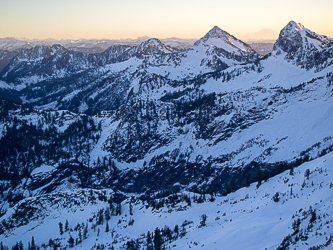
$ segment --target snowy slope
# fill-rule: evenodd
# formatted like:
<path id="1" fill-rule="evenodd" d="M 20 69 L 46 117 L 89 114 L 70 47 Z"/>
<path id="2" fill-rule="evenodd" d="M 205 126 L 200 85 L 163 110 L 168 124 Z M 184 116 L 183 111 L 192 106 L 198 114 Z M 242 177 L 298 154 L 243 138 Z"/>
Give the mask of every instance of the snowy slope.
<path id="1" fill-rule="evenodd" d="M 218 158 L 222 154 L 233 154 L 232 165 L 249 164 L 252 160 L 273 162 L 291 160 L 302 152 L 318 142 L 323 143 L 324 139 L 333 137 L 330 127 L 332 123 L 332 113 L 333 101 L 331 93 L 331 86 L 327 86 L 330 78 L 326 76 L 332 67 L 313 77 L 313 73 L 289 64 L 279 58 L 272 57 L 261 63 L 261 73 L 250 71 L 242 74 L 227 82 L 217 79 L 209 78 L 206 83 L 195 89 L 188 90 L 190 94 L 201 90 L 203 94 L 207 95 L 215 93 L 217 97 L 214 103 L 214 108 L 211 112 L 211 120 L 208 127 L 212 127 L 215 132 L 206 140 L 198 140 L 197 135 L 198 125 L 191 121 L 191 117 L 197 115 L 195 111 L 191 112 L 181 120 L 186 124 L 182 129 L 187 132 L 183 134 L 177 132 L 178 128 L 169 123 L 161 111 L 157 131 L 158 135 L 168 134 L 169 142 L 150 149 L 144 160 L 148 162 L 157 154 L 173 150 L 182 144 L 181 152 L 185 153 L 191 147 L 189 160 L 194 162 L 199 153 L 204 159 L 210 156 Z M 183 87 L 158 89 L 149 91 L 149 98 L 157 100 L 167 91 L 182 91 L 188 87 Z M 116 133 L 124 138 L 127 130 L 134 121 L 129 121 L 130 124 L 120 122 L 110 137 Z M 233 107 L 226 115 L 215 115 L 216 111 L 232 103 Z M 165 110 L 168 106 L 173 107 L 172 100 L 168 102 L 158 101 L 156 105 Z M 240 67 L 226 72 L 245 70 Z M 226 134 L 228 130 L 230 135 L 226 139 L 221 140 Z M 270 155 L 265 155 L 268 149 L 272 150 Z M 237 122 L 240 116 L 244 121 Z M 318 152 L 312 152 L 313 158 Z M 327 147 L 330 142 L 331 138 L 327 140 Z M 280 76 L 275 72 L 282 72 Z M 110 143 L 105 141 L 104 146 Z M 246 125 L 246 129 L 240 128 Z M 313 131 L 317 131 L 314 135 Z"/>
<path id="2" fill-rule="evenodd" d="M 48 244 L 50 238 L 57 239 L 61 246 L 67 246 L 70 235 L 75 239 L 79 237 L 79 233 L 88 224 L 88 237 L 74 247 L 78 249 L 93 249 L 102 244 L 106 247 L 113 245 L 115 249 L 122 249 L 130 239 L 139 239 L 140 245 L 137 249 L 145 249 L 147 231 L 153 232 L 157 228 L 162 229 L 166 226 L 173 230 L 175 226 L 179 225 L 179 231 L 185 234 L 177 236 L 173 231 L 172 238 L 164 243 L 167 248 L 176 249 L 194 248 L 199 249 L 221 249 L 221 247 L 229 249 L 277 249 L 287 236 L 291 234 L 290 248 L 308 249 L 314 246 L 326 246 L 328 250 L 332 240 L 332 226 L 333 221 L 332 208 L 332 175 L 333 154 L 331 153 L 318 159 L 304 164 L 294 170 L 292 175 L 287 171 L 277 176 L 272 178 L 258 186 L 255 182 L 249 187 L 241 189 L 224 197 L 215 197 L 210 202 L 207 196 L 206 201 L 202 203 L 195 202 L 194 194 L 184 192 L 192 201 L 190 205 L 184 201 L 177 202 L 173 205 L 167 203 L 168 198 L 165 198 L 165 206 L 158 209 L 154 209 L 146 203 L 134 199 L 130 206 L 129 199 L 122 202 L 122 215 L 112 216 L 108 223 L 110 231 L 105 233 L 106 219 L 99 225 L 92 226 L 97 223 L 97 217 L 93 218 L 93 214 L 97 215 L 100 209 L 109 207 L 108 203 L 98 200 L 86 203 L 82 201 L 92 196 L 83 197 L 83 193 L 92 191 L 76 191 L 50 196 L 31 198 L 27 198 L 6 213 L 1 219 L 7 221 L 14 219 L 14 214 L 26 211 L 27 207 L 22 208 L 21 204 L 30 204 L 30 209 L 43 207 L 42 217 L 38 219 L 33 219 L 23 226 L 15 227 L 1 236 L 0 240 L 5 245 L 11 246 L 21 240 L 26 247 L 33 236 L 37 245 Z M 67 219 L 69 223 L 69 230 L 60 236 L 58 223 L 62 222 L 64 226 Z M 78 197 L 68 202 L 61 201 L 60 206 L 56 205 L 61 195 Z M 207 217 L 205 225 L 201 224 L 203 213 Z M 309 180 L 303 174 L 309 169 Z M 105 195 L 110 191 L 100 191 Z M 129 215 L 131 205 L 133 215 Z M 130 220 L 134 220 L 132 225 L 128 225 Z M 98 191 L 93 191 L 93 195 L 97 195 Z M 50 215 L 48 206 L 52 209 Z M 299 218 L 300 224 L 296 223 Z M 182 231 L 184 227 L 186 232 Z M 73 230 L 78 225 L 77 229 Z"/>

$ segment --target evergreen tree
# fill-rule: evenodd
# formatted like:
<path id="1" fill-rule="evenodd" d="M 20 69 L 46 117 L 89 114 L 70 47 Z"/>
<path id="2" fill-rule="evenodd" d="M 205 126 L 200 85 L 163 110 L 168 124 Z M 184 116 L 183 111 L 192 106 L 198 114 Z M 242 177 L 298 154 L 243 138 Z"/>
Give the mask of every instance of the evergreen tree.
<path id="1" fill-rule="evenodd" d="M 274 202 L 279 202 L 280 199 L 279 194 L 280 196 L 279 192 L 276 192 L 272 199 L 273 199 Z"/>
<path id="2" fill-rule="evenodd" d="M 201 216 L 201 220 L 200 223 L 199 228 L 202 227 L 206 226 L 207 215 L 206 214 L 202 214 Z"/>
<path id="3" fill-rule="evenodd" d="M 315 221 L 317 217 L 316 212 L 316 210 L 312 210 L 312 207 L 311 209 L 311 217 L 309 222 L 311 223 Z"/>
<path id="4" fill-rule="evenodd" d="M 134 219 L 131 217 L 129 221 L 128 225 L 131 226 L 134 224 Z"/>
<path id="5" fill-rule="evenodd" d="M 121 215 L 121 203 L 118 203 L 116 209 L 116 216 L 119 215 Z"/>
<path id="6" fill-rule="evenodd" d="M 289 173 L 292 177 L 294 174 L 294 167 L 292 165 Z"/>
<path id="7" fill-rule="evenodd" d="M 69 229 L 69 223 L 67 219 L 66 218 L 65 227 L 65 228 L 66 233 Z"/>
<path id="8" fill-rule="evenodd" d="M 18 245 L 18 249 L 21 250 L 25 249 L 24 248 L 24 246 L 21 240 Z"/>
<path id="9" fill-rule="evenodd" d="M 36 250 L 35 239 L 34 241 L 34 236 L 32 236 L 31 244 L 30 249 L 32 250 Z"/>
<path id="10" fill-rule="evenodd" d="M 60 221 L 59 224 L 60 235 L 64 234 L 63 233 L 63 225 Z"/>
<path id="11" fill-rule="evenodd" d="M 147 249 L 150 249 L 151 248 L 152 240 L 151 235 L 149 230 L 147 233 L 147 241 L 146 239 L 147 245 Z"/>
<path id="12" fill-rule="evenodd" d="M 18 242 L 16 242 L 16 243 L 12 248 L 12 250 L 19 250 Z"/>
<path id="13" fill-rule="evenodd" d="M 179 226 L 177 225 L 175 225 L 174 231 L 176 234 L 177 239 L 179 235 Z"/>
<path id="14" fill-rule="evenodd" d="M 130 240 L 126 242 L 126 250 L 134 250 L 134 245 L 133 240 Z"/>
<path id="15" fill-rule="evenodd" d="M 105 232 L 109 232 L 109 226 L 107 221 L 106 223 L 106 227 Z"/>
<path id="16" fill-rule="evenodd" d="M 74 247 L 74 239 L 70 234 L 70 237 L 68 241 L 69 246 L 70 248 Z"/>
<path id="17" fill-rule="evenodd" d="M 186 230 L 184 222 L 182 225 L 182 228 L 180 232 L 180 236 L 183 237 L 186 235 Z"/>
<path id="18" fill-rule="evenodd" d="M 129 211 L 130 215 L 133 215 L 133 211 L 132 198 L 131 198 L 129 202 Z"/>
<path id="19" fill-rule="evenodd" d="M 110 220 L 111 216 L 110 215 L 110 209 L 108 206 L 105 210 L 104 217 L 105 215 L 105 219 L 106 221 Z"/>
<path id="20" fill-rule="evenodd" d="M 104 217 L 103 214 L 103 210 L 99 210 L 98 217 L 97 225 L 98 224 L 99 225 L 103 224 Z"/>
<path id="21" fill-rule="evenodd" d="M 160 232 L 159 228 L 156 228 L 154 232 L 154 249 L 157 250 L 161 250 L 162 244 L 163 244 L 162 237 L 160 233 Z"/>
<path id="22" fill-rule="evenodd" d="M 172 233 L 171 229 L 167 226 L 165 226 L 163 232 L 163 236 L 168 238 L 168 240 L 171 240 L 172 238 Z"/>
<path id="23" fill-rule="evenodd" d="M 79 243 L 83 242 L 82 241 L 82 237 L 81 228 L 79 231 L 78 237 L 79 235 Z"/>
<path id="24" fill-rule="evenodd" d="M 86 226 L 83 232 L 83 238 L 86 239 L 87 239 L 88 229 L 88 223 L 86 223 Z"/>
<path id="25" fill-rule="evenodd" d="M 310 174 L 310 170 L 308 169 L 306 169 L 304 175 L 305 178 L 308 179 L 309 179 Z"/>

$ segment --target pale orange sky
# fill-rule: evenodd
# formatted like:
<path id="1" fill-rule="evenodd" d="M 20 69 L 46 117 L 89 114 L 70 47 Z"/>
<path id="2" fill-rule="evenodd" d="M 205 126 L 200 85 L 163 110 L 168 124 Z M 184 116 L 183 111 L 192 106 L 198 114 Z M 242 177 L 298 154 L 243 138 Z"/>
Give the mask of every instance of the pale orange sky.
<path id="1" fill-rule="evenodd" d="M 0 0 L 0 37 L 32 38 L 44 39 L 48 38 L 63 39 L 95 38 L 102 39 L 136 38 L 142 36 L 161 38 L 173 37 L 186 38 L 199 38 L 203 36 L 215 25 L 237 37 L 250 33 L 254 33 L 262 29 L 271 29 L 278 32 L 291 20 L 302 23 L 306 27 L 317 33 L 333 37 L 333 17 L 331 13 L 333 9 L 333 0 L 282 0 L 278 1 L 256 0 L 235 0 L 231 1 L 217 0 L 170 0 L 166 1 L 148 0 L 42 0 Z"/>

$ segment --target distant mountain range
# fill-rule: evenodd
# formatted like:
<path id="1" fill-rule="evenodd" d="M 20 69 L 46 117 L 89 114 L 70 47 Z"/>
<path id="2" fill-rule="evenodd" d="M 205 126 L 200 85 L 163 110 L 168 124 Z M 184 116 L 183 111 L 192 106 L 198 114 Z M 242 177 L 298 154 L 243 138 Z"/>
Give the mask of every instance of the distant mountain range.
<path id="1" fill-rule="evenodd" d="M 0 50 L 7 50 L 11 52 L 23 48 L 29 49 L 38 45 L 46 45 L 51 46 L 55 44 L 58 44 L 70 50 L 79 52 L 92 53 L 102 53 L 109 47 L 115 45 L 121 45 L 136 46 L 151 38 L 146 36 L 135 39 L 120 39 L 116 40 L 104 39 L 79 39 L 75 40 L 67 39 L 58 40 L 52 39 L 47 39 L 39 40 L 41 39 L 11 38 L 0 38 Z M 252 47 L 259 53 L 268 54 L 272 49 L 274 43 L 278 36 L 278 34 L 271 30 L 265 29 L 253 34 L 248 34 L 239 38 L 250 44 L 256 44 Z M 180 51 L 186 50 L 193 46 L 197 39 L 183 39 L 174 37 L 172 38 L 160 39 L 164 44 L 177 50 Z"/>
<path id="2" fill-rule="evenodd" d="M 19 39 L 13 38 L 0 38 L 0 50 L 5 50 L 12 51 L 17 50 L 23 48 L 27 49 L 32 48 L 39 45 L 46 45 L 51 46 L 55 44 L 59 44 L 67 49 L 80 52 L 91 53 L 100 53 L 104 51 L 109 47 L 115 45 L 121 45 L 136 46 L 151 38 L 147 37 L 147 36 L 143 36 L 136 39 L 121 39 L 117 40 L 103 39 L 76 39 L 78 40 L 64 39 L 60 40 L 50 39 L 41 40 L 37 39 L 27 39 L 23 38 Z M 190 48 L 194 43 L 197 40 L 195 39 L 166 38 L 168 39 L 160 39 L 163 43 L 178 50 L 182 50 Z"/>

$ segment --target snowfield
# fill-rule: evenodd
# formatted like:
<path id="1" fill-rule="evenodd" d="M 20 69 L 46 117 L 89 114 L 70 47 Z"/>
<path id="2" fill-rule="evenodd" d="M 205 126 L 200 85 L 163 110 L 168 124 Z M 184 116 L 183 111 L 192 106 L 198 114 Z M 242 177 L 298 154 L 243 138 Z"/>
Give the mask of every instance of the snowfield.
<path id="1" fill-rule="evenodd" d="M 106 220 L 104 219 L 101 225 L 96 225 L 94 230 L 95 220 L 89 221 L 100 209 L 108 207 L 108 203 L 97 200 L 92 204 L 84 202 L 89 196 L 89 190 L 83 191 L 67 191 L 69 196 L 75 196 L 71 203 L 61 202 L 59 206 L 52 203 L 49 196 L 27 198 L 9 210 L 0 220 L 14 219 L 14 211 L 18 210 L 21 203 L 40 201 L 39 208 L 43 208 L 39 218 L 35 218 L 26 225 L 15 228 L 8 233 L 0 236 L 0 240 L 4 245 L 11 246 L 20 241 L 26 246 L 33 236 L 37 245 L 48 244 L 49 239 L 58 239 L 62 247 L 68 246 L 68 240 L 71 235 L 74 239 L 79 237 L 78 232 L 72 229 L 78 225 L 88 225 L 88 238 L 76 245 L 74 249 L 96 249 L 97 244 L 122 249 L 127 241 L 138 238 L 143 239 L 143 235 L 154 231 L 157 227 L 161 229 L 167 226 L 172 229 L 177 225 L 181 226 L 184 221 L 190 222 L 185 226 L 186 234 L 165 242 L 164 247 L 172 249 L 277 249 L 288 235 L 292 235 L 291 249 L 309 249 L 315 246 L 323 246 L 331 244 L 333 233 L 333 152 L 324 156 L 295 168 L 292 176 L 289 170 L 268 180 L 260 185 L 253 183 L 249 186 L 223 197 L 213 197 L 215 201 L 210 201 L 210 196 L 206 194 L 206 201 L 202 203 L 195 203 L 193 197 L 199 195 L 187 192 L 183 193 L 191 197 L 192 203 L 181 202 L 174 205 L 169 204 L 159 209 L 147 208 L 147 203 L 137 200 L 133 203 L 133 215 L 130 215 L 129 204 L 129 199 L 123 200 L 121 215 L 111 217 L 107 222 L 110 228 L 110 232 L 105 232 Z M 69 223 L 69 230 L 60 235 L 58 222 L 65 224 L 67 219 Z M 200 226 L 201 217 L 204 213 L 207 217 L 206 226 Z M 112 191 L 99 191 L 95 190 L 94 195 L 99 192 L 112 193 Z M 309 180 L 304 174 L 309 169 Z M 144 243 L 137 249 L 146 249 Z M 128 225 L 131 219 L 135 220 L 133 225 Z M 278 199 L 274 201 L 273 197 L 278 193 Z M 294 225 L 299 218 L 300 225 Z M 316 218 L 311 218 L 314 212 Z M 55 193 L 53 198 L 57 200 Z"/>

